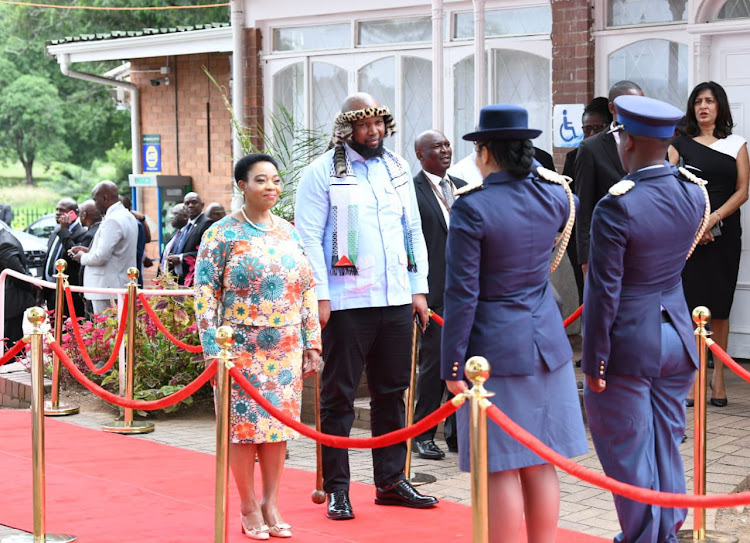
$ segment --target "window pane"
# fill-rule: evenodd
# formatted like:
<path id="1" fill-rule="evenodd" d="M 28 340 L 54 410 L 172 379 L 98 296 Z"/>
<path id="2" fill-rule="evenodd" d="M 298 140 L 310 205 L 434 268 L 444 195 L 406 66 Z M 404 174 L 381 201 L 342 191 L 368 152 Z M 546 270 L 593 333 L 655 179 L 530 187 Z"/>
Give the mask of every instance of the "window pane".
<path id="1" fill-rule="evenodd" d="M 413 18 L 363 21 L 358 24 L 358 45 L 374 45 L 411 42 L 429 42 L 432 38 L 432 25 L 430 17 L 417 17 Z"/>
<path id="2" fill-rule="evenodd" d="M 721 20 L 741 18 L 746 18 L 750 17 L 750 0 L 728 0 L 720 10 L 717 16 L 717 20 Z"/>
<path id="3" fill-rule="evenodd" d="M 395 117 L 399 113 L 395 111 L 395 57 L 386 57 L 373 62 L 366 65 L 360 69 L 358 74 L 359 84 L 359 90 L 370 94 L 382 105 L 389 107 L 392 113 Z M 391 143 L 385 143 L 388 145 L 394 145 Z"/>
<path id="4" fill-rule="evenodd" d="M 551 151 L 551 89 L 550 60 L 546 58 L 529 53 L 512 50 L 501 50 L 493 51 L 495 64 L 495 78 L 493 88 L 494 102 L 519 104 L 529 111 L 529 127 L 541 129 L 542 133 L 534 142 L 535 146 L 548 151 Z"/>
<path id="5" fill-rule="evenodd" d="M 402 74 L 403 84 L 401 88 L 403 109 L 401 117 L 402 147 L 402 155 L 407 159 L 414 175 L 421 168 L 414 152 L 414 141 L 419 133 L 432 128 L 432 61 L 420 58 L 407 56 L 402 59 Z"/>
<path id="6" fill-rule="evenodd" d="M 279 114 L 283 110 L 289 113 L 297 124 L 304 124 L 304 70 L 302 62 L 291 65 L 277 72 L 273 77 L 274 98 L 273 110 L 275 114 Z"/>
<path id="7" fill-rule="evenodd" d="M 543 33 L 551 33 L 552 23 L 551 7 L 549 5 L 535 7 L 485 11 L 485 37 L 511 35 L 519 35 Z M 474 12 L 465 12 L 455 14 L 455 38 L 474 38 Z"/>
<path id="8" fill-rule="evenodd" d="M 681 109 L 685 108 L 688 92 L 687 46 L 675 42 L 655 39 L 636 42 L 612 53 L 609 58 L 609 86 L 620 80 L 630 80 L 636 82 L 642 89 L 645 95 L 668 102 Z"/>
<path id="9" fill-rule="evenodd" d="M 277 28 L 273 30 L 274 42 L 273 51 L 290 51 L 320 49 L 347 48 L 351 47 L 350 23 L 341 24 L 285 28 Z"/>
<path id="10" fill-rule="evenodd" d="M 454 67 L 454 134 L 453 141 L 454 155 L 453 160 L 454 164 L 471 153 L 473 149 L 472 142 L 464 141 L 461 136 L 472 131 L 476 123 L 474 116 L 474 57 L 470 56 L 458 62 Z"/>
<path id="11" fill-rule="evenodd" d="M 687 21 L 687 0 L 609 0 L 608 26 L 639 25 L 653 23 Z"/>
<path id="12" fill-rule="evenodd" d="M 323 62 L 312 62 L 312 89 L 313 109 L 311 113 L 312 117 L 312 128 L 324 132 L 328 137 L 332 129 L 334 117 L 348 93 L 347 72 L 339 67 Z"/>

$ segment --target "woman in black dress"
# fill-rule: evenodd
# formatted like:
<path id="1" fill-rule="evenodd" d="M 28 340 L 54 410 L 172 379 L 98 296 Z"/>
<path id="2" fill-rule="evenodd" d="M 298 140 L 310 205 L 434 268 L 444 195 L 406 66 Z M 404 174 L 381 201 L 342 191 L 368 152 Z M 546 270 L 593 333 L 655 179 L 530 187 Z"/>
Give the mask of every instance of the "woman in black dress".
<path id="1" fill-rule="evenodd" d="M 748 198 L 748 182 L 750 167 L 746 140 L 731 133 L 734 126 L 726 93 L 720 85 L 714 82 L 704 82 L 694 88 L 688 100 L 686 134 L 676 137 L 669 149 L 669 160 L 674 164 L 682 164 L 697 176 L 706 180 L 712 211 L 706 232 L 692 256 L 687 262 L 682 275 L 685 294 L 690 310 L 701 304 L 709 308 L 712 314 L 711 326 L 713 338 L 722 349 L 727 350 L 730 313 L 739 269 L 741 245 L 740 207 Z M 713 374 L 711 404 L 720 407 L 728 405 L 724 382 L 723 364 L 716 359 Z"/>

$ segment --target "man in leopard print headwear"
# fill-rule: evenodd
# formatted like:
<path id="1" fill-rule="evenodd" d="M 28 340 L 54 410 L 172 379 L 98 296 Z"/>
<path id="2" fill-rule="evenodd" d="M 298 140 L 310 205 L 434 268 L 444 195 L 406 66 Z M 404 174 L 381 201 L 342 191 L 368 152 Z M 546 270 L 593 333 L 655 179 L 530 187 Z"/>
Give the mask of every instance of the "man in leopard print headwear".
<path id="1" fill-rule="evenodd" d="M 314 271 L 322 326 L 325 365 L 322 376 L 321 405 L 321 428 L 327 434 L 349 436 L 354 417 L 353 404 L 362 373 L 366 369 L 371 398 L 371 426 L 373 435 L 380 435 L 402 428 L 405 420 L 403 393 L 409 384 L 414 312 L 418 313 L 422 323 L 427 323 L 427 255 L 411 173 L 405 160 L 383 146 L 383 138 L 394 133 L 395 127 L 389 108 L 381 106 L 370 94 L 358 93 L 347 97 L 336 117 L 329 150 L 304 169 L 297 191 L 295 221 Z M 376 504 L 422 508 L 434 507 L 438 500 L 415 491 L 403 475 L 407 446 L 400 444 L 373 450 L 374 479 L 376 486 Z M 348 493 L 350 480 L 348 451 L 323 446 L 324 489 L 328 496 L 328 518 L 345 521 L 354 517 Z"/>

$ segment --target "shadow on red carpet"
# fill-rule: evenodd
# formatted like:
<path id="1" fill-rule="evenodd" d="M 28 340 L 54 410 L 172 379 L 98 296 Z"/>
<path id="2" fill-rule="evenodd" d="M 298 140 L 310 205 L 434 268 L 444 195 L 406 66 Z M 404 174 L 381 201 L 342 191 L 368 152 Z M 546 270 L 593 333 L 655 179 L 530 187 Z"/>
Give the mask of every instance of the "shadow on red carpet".
<path id="1" fill-rule="evenodd" d="M 160 444 L 135 437 L 112 434 L 80 427 L 65 421 L 47 418 L 45 422 L 46 440 L 46 532 L 77 534 L 80 543 L 152 543 L 205 543 L 213 541 L 215 456 Z M 298 543 L 341 542 L 361 543 L 408 539 L 435 542 L 469 542 L 471 538 L 470 507 L 443 500 L 436 509 L 422 510 L 374 505 L 374 488 L 368 485 L 352 483 L 351 494 L 356 520 L 334 522 L 325 518 L 325 506 L 312 504 L 310 497 L 315 481 L 315 473 L 287 468 L 284 473 L 281 496 L 284 519 L 293 526 L 293 541 Z M 32 530 L 31 418 L 28 411 L 0 410 L 0 468 L 3 482 L 0 494 L 0 524 L 26 531 Z M 230 478 L 229 542 L 248 542 L 239 529 L 239 498 Z M 594 543 L 606 540 L 560 529 L 557 541 L 567 543 Z"/>

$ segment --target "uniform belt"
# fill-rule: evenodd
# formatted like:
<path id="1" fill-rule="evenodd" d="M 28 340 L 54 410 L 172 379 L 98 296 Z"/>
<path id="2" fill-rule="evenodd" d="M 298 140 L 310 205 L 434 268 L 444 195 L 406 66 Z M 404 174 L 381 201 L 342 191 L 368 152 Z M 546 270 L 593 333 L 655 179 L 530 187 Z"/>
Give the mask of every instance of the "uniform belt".
<path id="1" fill-rule="evenodd" d="M 666 310 L 662 310 L 661 313 L 661 322 L 664 323 L 671 323 L 672 321 L 671 317 L 669 315 Z"/>

